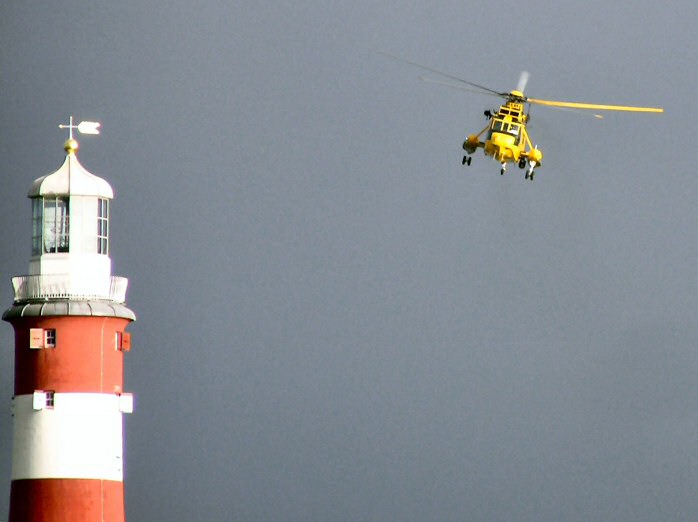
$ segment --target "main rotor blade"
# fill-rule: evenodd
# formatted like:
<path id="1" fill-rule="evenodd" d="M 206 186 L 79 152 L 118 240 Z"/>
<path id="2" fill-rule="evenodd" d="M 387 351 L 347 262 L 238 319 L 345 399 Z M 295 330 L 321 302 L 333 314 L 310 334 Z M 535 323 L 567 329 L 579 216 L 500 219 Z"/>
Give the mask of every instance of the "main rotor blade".
<path id="1" fill-rule="evenodd" d="M 561 111 L 578 115 L 593 117 L 599 119 L 604 119 L 604 115 L 599 113 L 591 113 L 584 109 L 555 106 L 548 106 L 551 110 Z"/>
<path id="2" fill-rule="evenodd" d="M 463 91 L 488 96 L 502 97 L 502 95 L 498 93 L 493 93 L 473 88 L 470 88 L 466 86 L 452 83 L 422 76 L 420 76 L 419 79 L 427 83 L 429 83 L 444 86 Z"/>
<path id="3" fill-rule="evenodd" d="M 500 92 L 457 77 L 430 67 L 387 53 L 383 51 L 378 51 L 379 53 L 396 60 L 401 61 L 426 70 L 456 81 L 466 84 L 491 94 L 502 97 L 506 97 L 508 93 Z"/>
<path id="4" fill-rule="evenodd" d="M 531 98 L 526 98 L 527 102 L 540 105 L 556 107 L 597 110 L 618 111 L 639 112 L 660 113 L 664 112 L 663 108 L 629 106 L 594 104 L 574 102 L 569 102 L 546 100 Z"/>

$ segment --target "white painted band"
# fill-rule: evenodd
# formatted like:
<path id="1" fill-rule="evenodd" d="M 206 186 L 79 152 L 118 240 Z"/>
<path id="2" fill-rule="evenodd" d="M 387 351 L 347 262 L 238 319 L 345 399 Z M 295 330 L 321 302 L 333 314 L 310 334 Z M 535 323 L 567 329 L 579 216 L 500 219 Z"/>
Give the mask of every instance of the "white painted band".
<path id="1" fill-rule="evenodd" d="M 123 427 L 119 396 L 112 394 L 84 393 L 55 393 L 53 408 L 35 409 L 34 395 L 15 396 L 13 406 L 14 426 L 12 480 L 44 478 L 68 478 L 95 479 L 123 481 Z"/>

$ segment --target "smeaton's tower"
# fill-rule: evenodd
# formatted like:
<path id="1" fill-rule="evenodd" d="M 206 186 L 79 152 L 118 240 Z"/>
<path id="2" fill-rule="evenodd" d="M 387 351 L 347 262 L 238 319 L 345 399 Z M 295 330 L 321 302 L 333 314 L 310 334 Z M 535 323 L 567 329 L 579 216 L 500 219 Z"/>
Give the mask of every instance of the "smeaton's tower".
<path id="1" fill-rule="evenodd" d="M 114 192 L 106 181 L 88 172 L 77 160 L 78 143 L 73 138 L 73 129 L 96 135 L 99 123 L 85 122 L 75 126 L 70 118 L 70 139 L 65 143 L 66 159 L 57 172 L 35 179 L 28 193 L 31 203 L 31 256 L 27 275 L 12 278 L 14 301 L 2 318 L 11 323 L 15 332 L 15 373 L 13 407 L 14 428 L 9 522 L 45 522 L 124 522 L 123 453 L 123 414 L 133 410 L 133 396 L 123 391 L 123 354 L 130 349 L 130 334 L 124 330 L 136 316 L 125 304 L 127 278 L 112 276 L 109 253 L 110 205 Z"/>

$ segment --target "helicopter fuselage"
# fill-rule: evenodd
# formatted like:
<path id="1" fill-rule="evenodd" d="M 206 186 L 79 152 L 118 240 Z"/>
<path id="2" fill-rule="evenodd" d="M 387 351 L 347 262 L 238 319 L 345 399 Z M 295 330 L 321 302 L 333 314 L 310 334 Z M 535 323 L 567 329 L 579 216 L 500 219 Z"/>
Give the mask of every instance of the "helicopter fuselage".
<path id="1" fill-rule="evenodd" d="M 490 123 L 485 142 L 484 149 L 485 154 L 494 158 L 501 163 L 518 161 L 520 156 L 522 139 L 525 133 L 525 123 L 527 118 L 523 111 L 523 104 L 512 102 L 506 102 L 493 116 Z"/>
<path id="2" fill-rule="evenodd" d="M 540 164 L 543 156 L 542 152 L 532 146 L 526 127 L 528 119 L 522 99 L 523 95 L 517 91 L 512 91 L 506 103 L 501 106 L 495 114 L 486 113 L 491 119 L 487 127 L 478 134 L 469 136 L 463 144 L 464 150 L 469 154 L 473 154 L 477 148 L 483 148 L 485 155 L 492 157 L 502 165 L 503 174 L 508 163 L 516 163 L 522 168 L 529 167 L 526 177 L 533 179 L 533 169 Z M 470 158 L 466 156 L 463 163 L 470 164 Z"/>

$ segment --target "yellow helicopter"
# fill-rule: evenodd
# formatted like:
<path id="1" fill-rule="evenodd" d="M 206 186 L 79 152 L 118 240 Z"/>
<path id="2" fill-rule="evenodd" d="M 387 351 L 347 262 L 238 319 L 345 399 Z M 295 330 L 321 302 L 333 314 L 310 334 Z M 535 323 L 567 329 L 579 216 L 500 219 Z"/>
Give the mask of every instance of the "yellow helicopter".
<path id="1" fill-rule="evenodd" d="M 458 82 L 459 84 L 448 83 L 421 77 L 422 80 L 468 91 L 491 95 L 503 98 L 505 102 L 494 112 L 487 110 L 484 113 L 489 122 L 487 126 L 477 134 L 472 134 L 467 137 L 462 146 L 466 153 L 462 160 L 462 165 L 470 165 L 474 154 L 478 148 L 482 148 L 485 154 L 501 164 L 500 174 L 504 175 L 508 163 L 515 163 L 522 169 L 527 169 L 525 179 L 533 181 L 535 168 L 540 166 L 543 158 L 543 152 L 533 145 L 526 128 L 531 104 L 568 109 L 586 109 L 600 111 L 622 111 L 659 113 L 663 112 L 663 108 L 610 105 L 546 100 L 527 97 L 523 93 L 530 74 L 524 71 L 521 75 L 516 89 L 509 92 L 502 92 L 491 89 L 402 58 L 381 52 L 387 56 L 416 66 Z M 604 117 L 596 114 L 600 118 Z"/>

